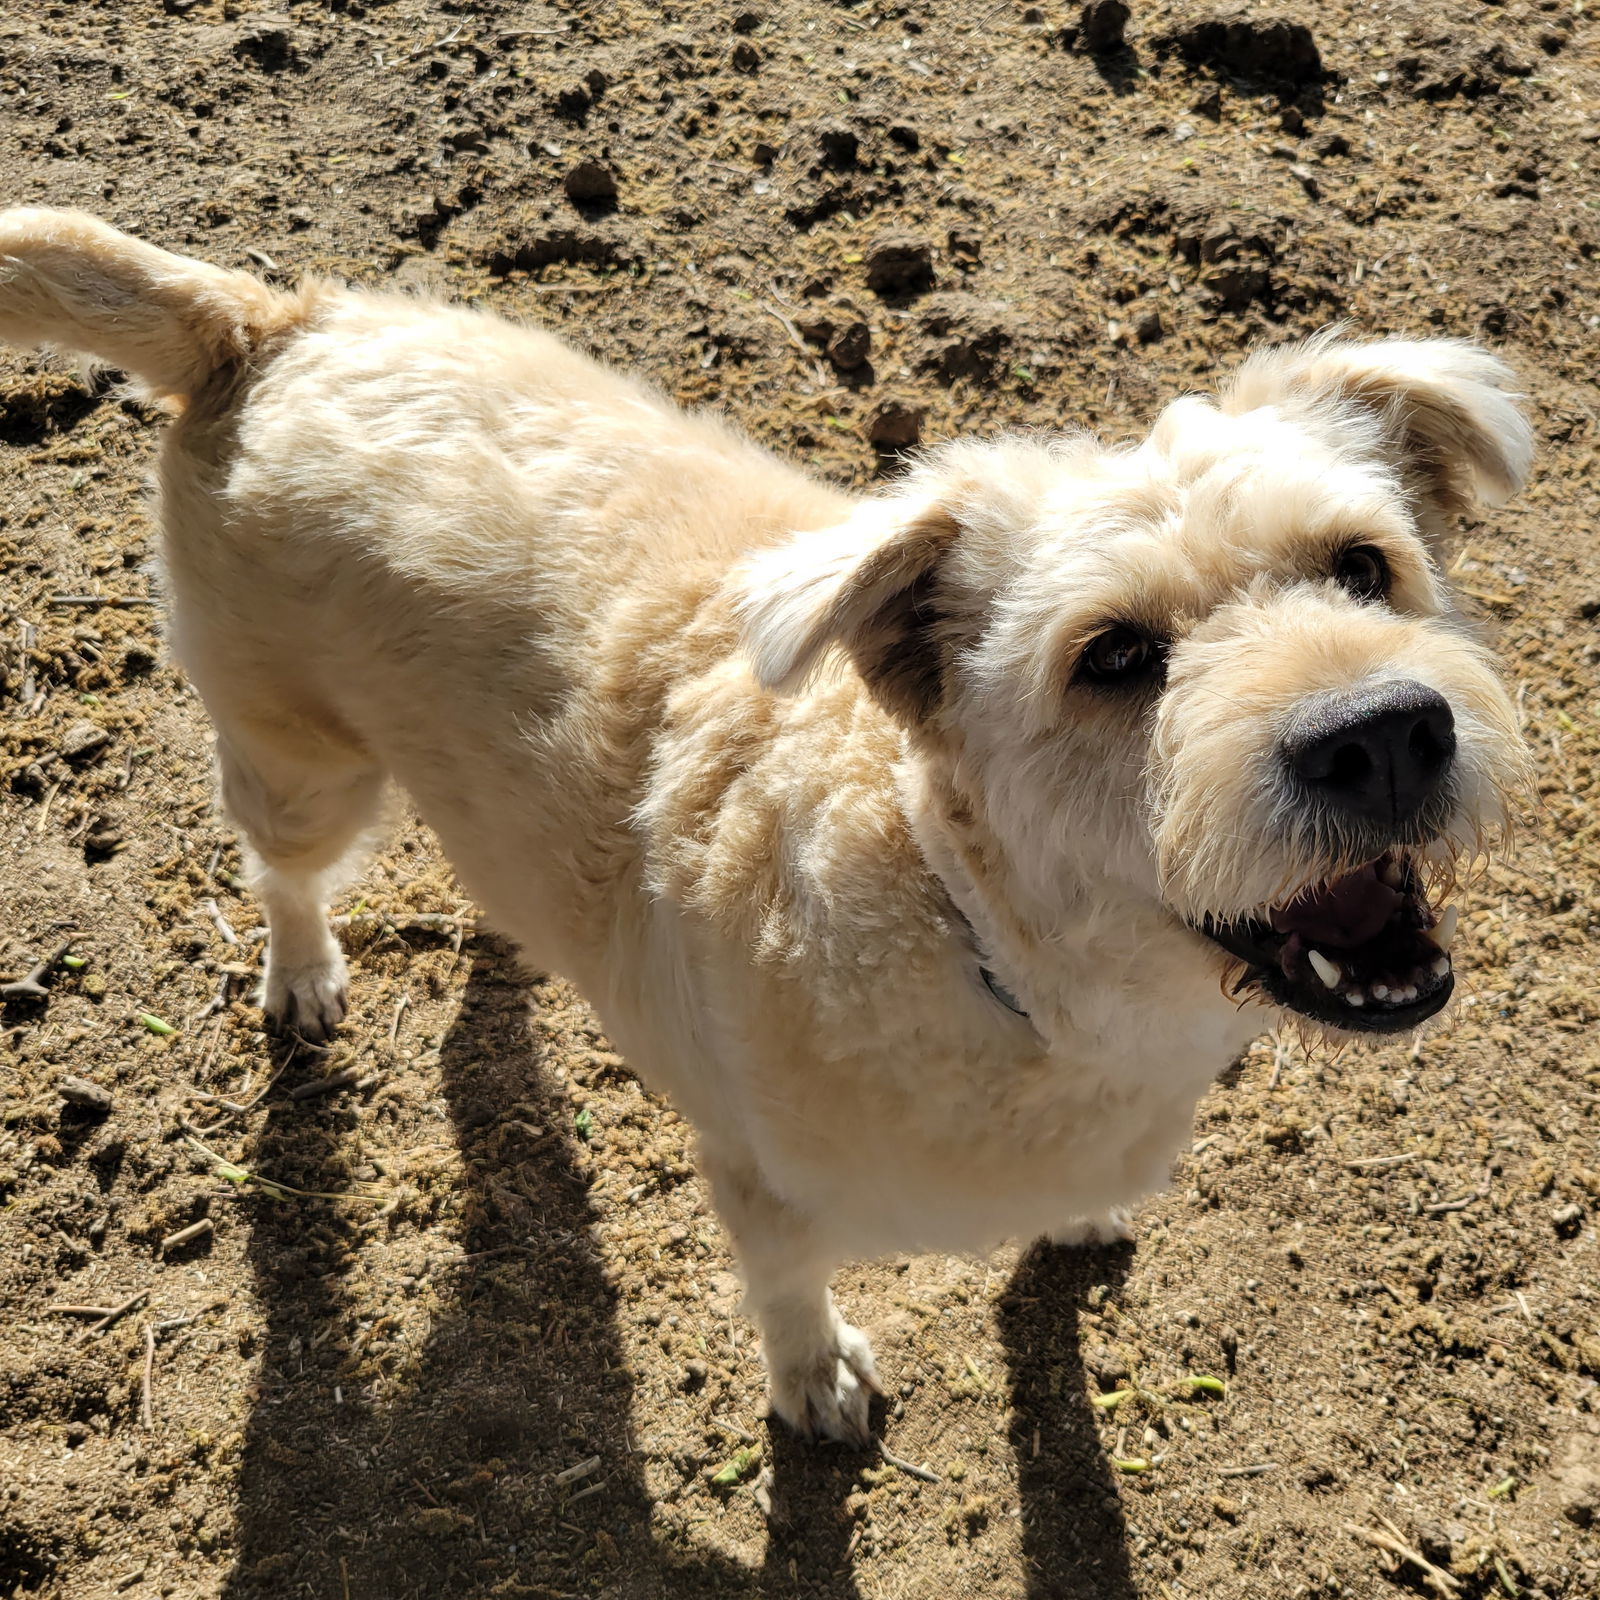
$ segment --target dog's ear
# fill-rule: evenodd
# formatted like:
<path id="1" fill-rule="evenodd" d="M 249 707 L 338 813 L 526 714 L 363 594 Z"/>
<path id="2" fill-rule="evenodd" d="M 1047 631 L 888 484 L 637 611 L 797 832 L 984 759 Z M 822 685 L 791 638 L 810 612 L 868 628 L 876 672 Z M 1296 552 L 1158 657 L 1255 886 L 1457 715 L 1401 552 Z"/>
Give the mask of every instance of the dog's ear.
<path id="1" fill-rule="evenodd" d="M 1220 400 L 1223 411 L 1235 415 L 1265 406 L 1304 407 L 1330 424 L 1362 428 L 1427 506 L 1444 517 L 1460 514 L 1476 503 L 1498 506 L 1524 485 L 1530 469 L 1533 447 L 1531 428 L 1518 405 L 1512 370 L 1487 350 L 1465 341 L 1391 339 L 1367 343 L 1344 341 L 1334 332 L 1250 357 Z"/>
<path id="2" fill-rule="evenodd" d="M 843 649 L 881 705 L 907 720 L 924 720 L 939 703 L 950 624 L 938 592 L 939 568 L 961 531 L 954 513 L 930 497 L 904 495 L 862 504 L 850 518 L 833 527 L 799 533 L 780 545 L 757 553 L 740 569 L 738 607 L 746 649 L 758 679 L 768 688 L 790 692 L 802 684 L 832 646 Z"/>

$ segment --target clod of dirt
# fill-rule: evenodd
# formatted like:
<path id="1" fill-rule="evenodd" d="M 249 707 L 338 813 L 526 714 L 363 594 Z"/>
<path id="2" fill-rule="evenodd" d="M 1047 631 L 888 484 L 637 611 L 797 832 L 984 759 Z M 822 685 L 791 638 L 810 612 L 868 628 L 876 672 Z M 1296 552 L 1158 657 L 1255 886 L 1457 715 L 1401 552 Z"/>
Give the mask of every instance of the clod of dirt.
<path id="1" fill-rule="evenodd" d="M 827 358 L 842 372 L 854 371 L 865 364 L 871 353 L 871 329 L 865 322 L 857 320 L 846 324 L 829 339 L 826 348 Z"/>
<path id="2" fill-rule="evenodd" d="M 263 71 L 273 73 L 287 71 L 299 73 L 307 71 L 307 64 L 297 49 L 290 18 L 262 14 L 253 18 L 241 28 L 233 54 L 242 61 L 247 61 Z"/>
<path id="3" fill-rule="evenodd" d="M 760 12 L 749 10 L 736 15 L 732 25 L 734 33 L 747 34 L 756 31 L 762 24 L 765 19 Z"/>
<path id="4" fill-rule="evenodd" d="M 961 379 L 983 382 L 993 377 L 1004 350 L 1010 341 L 1007 306 L 1003 302 L 982 300 L 964 293 L 947 293 L 930 300 L 919 319 L 919 326 L 933 344 L 921 368 L 935 372 L 946 384 Z"/>
<path id="5" fill-rule="evenodd" d="M 1152 309 L 1141 314 L 1134 320 L 1133 329 L 1136 337 L 1141 344 L 1150 344 L 1162 339 L 1165 330 L 1159 310 Z"/>
<path id="6" fill-rule="evenodd" d="M 70 762 L 84 761 L 97 752 L 110 741 L 110 735 L 108 731 L 88 721 L 81 721 L 70 726 L 64 735 L 58 748 L 61 756 Z"/>
<path id="7" fill-rule="evenodd" d="M 1155 41 L 1157 51 L 1175 51 L 1188 63 L 1206 66 L 1244 81 L 1305 85 L 1320 82 L 1325 74 L 1319 50 L 1310 29 L 1303 23 L 1286 18 L 1224 15 L 1204 18 L 1177 29 Z"/>
<path id="8" fill-rule="evenodd" d="M 125 838 L 120 829 L 104 824 L 96 827 L 85 836 L 83 843 L 85 857 L 92 862 L 104 861 L 114 854 L 125 844 Z"/>
<path id="9" fill-rule="evenodd" d="M 26 445 L 41 443 L 51 434 L 70 429 L 99 404 L 97 396 L 69 373 L 45 372 L 0 384 L 0 443 Z"/>
<path id="10" fill-rule="evenodd" d="M 1553 1478 L 1561 1514 L 1576 1526 L 1587 1528 L 1600 1524 L 1600 1436 L 1577 1434 L 1569 1439 L 1554 1471 Z"/>
<path id="11" fill-rule="evenodd" d="M 741 40 L 732 50 L 731 63 L 735 70 L 752 75 L 759 69 L 762 59 L 760 51 L 747 40 Z"/>
<path id="12" fill-rule="evenodd" d="M 825 164 L 837 170 L 849 170 L 857 164 L 859 141 L 857 134 L 847 126 L 839 123 L 824 124 L 817 131 L 817 138 Z"/>
<path id="13" fill-rule="evenodd" d="M 885 454 L 912 448 L 919 442 L 927 413 L 927 407 L 899 398 L 887 398 L 881 402 L 869 421 L 867 431 L 869 442 L 880 452 Z"/>
<path id="14" fill-rule="evenodd" d="M 1464 1530 L 1433 1521 L 1422 1521 L 1415 1525 L 1414 1541 L 1417 1549 L 1437 1567 L 1448 1569 L 1454 1558 L 1456 1545 L 1464 1535 Z"/>
<path id="15" fill-rule="evenodd" d="M 592 159 L 581 162 L 568 171 L 564 180 L 564 189 L 569 199 L 578 205 L 596 205 L 615 201 L 618 193 L 617 181 L 611 170 L 601 162 Z"/>
<path id="16" fill-rule="evenodd" d="M 1130 10 L 1123 0 L 1088 0 L 1082 10 L 1078 39 L 1083 49 L 1092 54 L 1108 54 L 1122 49 L 1125 44 L 1125 28 L 1130 16 Z"/>
<path id="17" fill-rule="evenodd" d="M 581 84 L 572 84 L 559 89 L 555 95 L 552 108 L 555 114 L 565 120 L 580 124 L 584 122 L 592 104 L 592 99 L 586 87 Z"/>
<path id="18" fill-rule="evenodd" d="M 933 252 L 928 240 L 902 230 L 881 234 L 872 241 L 865 254 L 867 288 L 883 296 L 911 296 L 927 290 L 933 284 Z"/>
<path id="19" fill-rule="evenodd" d="M 113 1109 L 114 1097 L 110 1091 L 85 1079 L 70 1075 L 62 1078 L 57 1085 L 58 1093 L 63 1100 L 80 1109 L 100 1115 L 107 1115 Z"/>
<path id="20" fill-rule="evenodd" d="M 1085 1368 L 1104 1389 L 1115 1388 L 1130 1377 L 1130 1370 L 1126 1361 L 1107 1346 L 1099 1345 L 1092 1348 L 1084 1358 Z"/>
<path id="21" fill-rule="evenodd" d="M 1500 94 L 1505 78 L 1526 78 L 1534 72 L 1532 65 L 1513 54 L 1502 40 L 1488 47 L 1472 50 L 1458 37 L 1442 34 L 1428 41 L 1425 49 L 1397 57 L 1393 65 L 1394 78 L 1416 98 L 1433 103 L 1461 98 L 1471 100 Z"/>

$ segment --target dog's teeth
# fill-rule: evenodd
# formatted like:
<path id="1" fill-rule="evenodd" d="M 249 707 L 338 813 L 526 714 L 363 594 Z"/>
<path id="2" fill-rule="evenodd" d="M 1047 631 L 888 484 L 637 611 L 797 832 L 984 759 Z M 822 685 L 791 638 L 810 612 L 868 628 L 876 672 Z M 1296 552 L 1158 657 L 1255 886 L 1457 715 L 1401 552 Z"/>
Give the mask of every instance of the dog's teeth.
<path id="1" fill-rule="evenodd" d="M 1453 905 L 1446 908 L 1441 914 L 1437 924 L 1431 929 L 1425 930 L 1425 937 L 1443 952 L 1448 952 L 1453 942 L 1457 928 L 1459 917 L 1459 908 Z"/>
<path id="2" fill-rule="evenodd" d="M 1417 997 L 1417 989 L 1410 984 L 1393 991 L 1393 997 L 1398 1004 L 1409 1004 L 1415 1001 Z"/>
<path id="3" fill-rule="evenodd" d="M 1353 990 L 1342 997 L 1347 1005 L 1354 1007 L 1362 1007 L 1365 1003 L 1365 996 L 1360 990 Z"/>
<path id="4" fill-rule="evenodd" d="M 1314 949 L 1307 951 L 1309 961 L 1316 974 L 1328 989 L 1333 990 L 1338 988 L 1343 976 L 1341 968 Z"/>
<path id="5" fill-rule="evenodd" d="M 1447 956 L 1441 956 L 1432 964 L 1431 973 L 1436 978 L 1442 978 L 1450 972 L 1451 962 Z"/>
<path id="6" fill-rule="evenodd" d="M 1388 987 L 1382 984 L 1376 983 L 1372 985 L 1370 993 L 1373 999 L 1381 1001 L 1387 999 L 1391 992 Z"/>

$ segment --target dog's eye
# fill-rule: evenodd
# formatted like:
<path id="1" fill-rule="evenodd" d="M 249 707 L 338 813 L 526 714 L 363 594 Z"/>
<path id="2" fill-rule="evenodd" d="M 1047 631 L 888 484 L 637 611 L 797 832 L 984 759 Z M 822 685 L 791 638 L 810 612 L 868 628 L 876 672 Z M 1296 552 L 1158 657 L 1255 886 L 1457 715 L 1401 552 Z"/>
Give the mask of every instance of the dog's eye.
<path id="1" fill-rule="evenodd" d="M 1147 635 L 1131 627 L 1121 625 L 1111 628 L 1094 638 L 1084 650 L 1080 664 L 1081 675 L 1091 680 L 1104 683 L 1124 682 L 1146 675 L 1161 663 L 1162 653 L 1158 644 Z"/>
<path id="2" fill-rule="evenodd" d="M 1391 580 L 1388 564 L 1381 551 L 1370 545 L 1356 545 L 1346 549 L 1340 554 L 1333 572 L 1334 578 L 1346 591 L 1360 601 L 1383 600 L 1388 594 Z"/>

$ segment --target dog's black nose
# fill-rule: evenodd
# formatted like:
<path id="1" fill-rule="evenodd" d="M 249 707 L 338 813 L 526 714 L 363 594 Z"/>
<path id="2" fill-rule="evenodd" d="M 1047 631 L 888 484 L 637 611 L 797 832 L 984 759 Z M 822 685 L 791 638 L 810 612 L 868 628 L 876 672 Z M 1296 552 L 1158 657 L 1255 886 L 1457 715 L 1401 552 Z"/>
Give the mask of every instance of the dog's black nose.
<path id="1" fill-rule="evenodd" d="M 1401 823 L 1413 817 L 1439 791 L 1450 769 L 1456 748 L 1453 714 L 1445 698 L 1423 684 L 1403 679 L 1315 700 L 1299 710 L 1281 744 L 1286 764 L 1315 795 L 1350 818 L 1379 823 Z"/>

